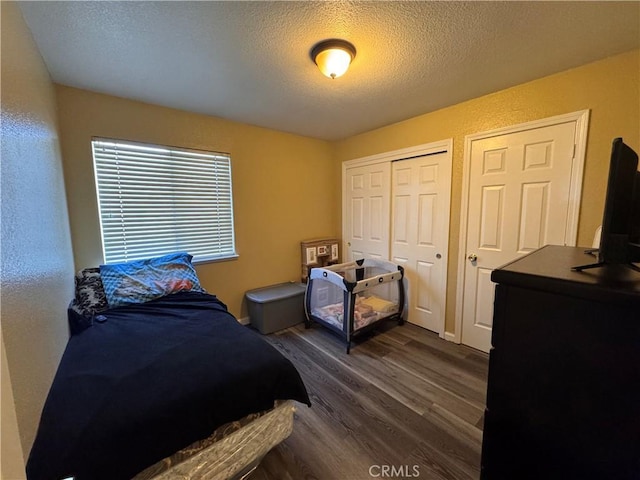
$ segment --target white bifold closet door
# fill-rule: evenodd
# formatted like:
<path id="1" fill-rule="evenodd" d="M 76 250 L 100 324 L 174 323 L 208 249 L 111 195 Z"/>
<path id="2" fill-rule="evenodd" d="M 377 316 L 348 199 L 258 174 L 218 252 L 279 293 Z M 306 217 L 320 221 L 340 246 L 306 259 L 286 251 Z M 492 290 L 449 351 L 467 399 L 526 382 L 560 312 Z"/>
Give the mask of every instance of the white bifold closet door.
<path id="1" fill-rule="evenodd" d="M 391 260 L 404 266 L 409 287 L 408 292 L 408 321 L 444 335 L 444 325 L 447 271 L 451 173 L 450 154 L 446 151 L 414 158 L 392 162 L 392 205 Z"/>
<path id="2" fill-rule="evenodd" d="M 384 153 L 385 160 L 345 168 L 344 176 L 344 217 L 343 232 L 345 261 L 368 257 L 388 259 L 404 267 L 407 287 L 407 321 L 444 335 L 444 322 L 446 295 L 452 154 L 449 142 L 442 142 L 435 147 L 431 145 L 414 148 L 408 155 L 406 151 Z"/>

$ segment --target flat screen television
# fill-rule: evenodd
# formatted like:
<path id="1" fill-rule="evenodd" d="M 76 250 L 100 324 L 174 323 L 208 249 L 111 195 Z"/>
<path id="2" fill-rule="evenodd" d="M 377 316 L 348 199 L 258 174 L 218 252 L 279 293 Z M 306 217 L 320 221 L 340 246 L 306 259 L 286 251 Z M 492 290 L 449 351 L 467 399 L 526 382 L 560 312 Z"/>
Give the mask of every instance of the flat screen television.
<path id="1" fill-rule="evenodd" d="M 574 267 L 573 271 L 580 271 L 609 264 L 625 264 L 634 269 L 640 271 L 639 267 L 633 264 L 640 261 L 640 172 L 638 172 L 638 156 L 621 138 L 617 138 L 613 141 L 603 218 L 601 238 L 598 249 L 586 251 L 597 255 L 597 263 Z"/>

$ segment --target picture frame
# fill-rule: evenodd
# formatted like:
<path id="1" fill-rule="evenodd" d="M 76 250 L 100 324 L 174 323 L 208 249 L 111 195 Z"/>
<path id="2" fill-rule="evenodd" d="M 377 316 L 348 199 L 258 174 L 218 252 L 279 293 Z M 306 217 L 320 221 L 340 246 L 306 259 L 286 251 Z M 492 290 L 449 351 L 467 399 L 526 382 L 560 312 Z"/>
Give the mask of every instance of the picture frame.
<path id="1" fill-rule="evenodd" d="M 306 264 L 308 265 L 312 265 L 317 263 L 317 252 L 316 247 L 307 247 L 306 250 Z"/>
<path id="2" fill-rule="evenodd" d="M 339 251 L 338 244 L 332 244 L 331 247 L 331 258 L 330 256 L 331 261 L 337 261 L 339 257 Z"/>

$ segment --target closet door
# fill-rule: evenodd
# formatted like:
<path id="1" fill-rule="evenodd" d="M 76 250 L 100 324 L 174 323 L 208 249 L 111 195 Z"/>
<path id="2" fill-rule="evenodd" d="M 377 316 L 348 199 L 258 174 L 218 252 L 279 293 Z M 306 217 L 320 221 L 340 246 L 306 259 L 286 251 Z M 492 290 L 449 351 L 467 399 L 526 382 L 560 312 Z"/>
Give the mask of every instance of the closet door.
<path id="1" fill-rule="evenodd" d="M 407 296 L 405 305 L 406 319 L 410 322 L 434 331 L 444 338 L 450 203 L 453 140 L 449 139 L 379 154 L 346 162 L 343 172 L 343 219 L 344 261 L 370 257 L 388 259 L 404 267 Z"/>
<path id="2" fill-rule="evenodd" d="M 350 261 L 363 258 L 377 258 L 388 259 L 389 252 L 390 196 L 390 173 L 391 167 L 389 162 L 360 166 L 346 169 L 345 178 L 344 241 L 344 261 Z"/>
<path id="3" fill-rule="evenodd" d="M 448 247 L 451 176 L 451 151 L 441 151 L 436 153 L 409 159 L 392 162 L 392 177 L 391 260 L 405 267 L 405 276 L 408 280 L 408 321 L 444 336 Z"/>

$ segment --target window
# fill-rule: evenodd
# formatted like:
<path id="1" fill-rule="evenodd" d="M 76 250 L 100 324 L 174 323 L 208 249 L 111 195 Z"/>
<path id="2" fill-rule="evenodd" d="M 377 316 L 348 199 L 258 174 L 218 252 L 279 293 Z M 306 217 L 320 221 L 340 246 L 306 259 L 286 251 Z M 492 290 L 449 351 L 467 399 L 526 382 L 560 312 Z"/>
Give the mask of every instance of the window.
<path id="1" fill-rule="evenodd" d="M 226 154 L 103 139 L 93 139 L 92 144 L 99 208 L 103 250 L 105 263 L 115 263 L 151 257 L 177 251 L 185 251 L 193 255 L 195 262 L 236 257 L 234 235 L 230 155 Z"/>

